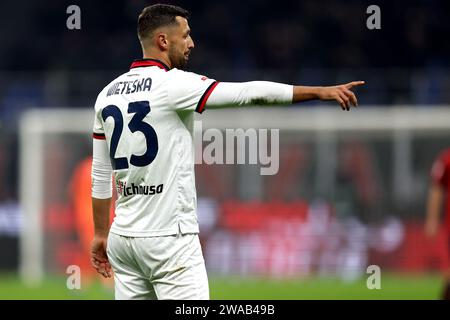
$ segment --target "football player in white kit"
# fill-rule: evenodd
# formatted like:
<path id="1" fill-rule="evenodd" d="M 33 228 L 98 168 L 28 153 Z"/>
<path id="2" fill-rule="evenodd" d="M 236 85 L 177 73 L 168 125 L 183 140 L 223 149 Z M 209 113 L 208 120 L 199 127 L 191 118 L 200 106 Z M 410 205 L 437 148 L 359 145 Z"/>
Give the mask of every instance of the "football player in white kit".
<path id="1" fill-rule="evenodd" d="M 193 135 L 194 111 L 200 113 L 207 109 L 255 104 L 286 104 L 313 99 L 336 100 L 344 110 L 350 110 L 350 104 L 357 105 L 356 97 L 350 88 L 364 83 L 360 81 L 332 87 L 316 87 L 296 86 L 264 81 L 237 83 L 218 82 L 203 76 L 181 70 L 185 65 L 194 46 L 188 23 L 188 12 L 180 7 L 158 4 L 144 8 L 138 19 L 138 35 L 143 51 L 143 59 L 134 61 L 129 71 L 116 78 L 101 91 L 96 100 L 93 134 L 92 194 L 95 231 L 91 252 L 91 261 L 94 268 L 105 277 L 111 277 L 114 270 L 115 299 L 209 299 L 208 280 L 198 235 L 199 231 L 197 222 Z M 110 228 L 109 222 L 109 212 L 112 194 L 112 173 L 118 196 L 115 206 L 115 218 Z"/>

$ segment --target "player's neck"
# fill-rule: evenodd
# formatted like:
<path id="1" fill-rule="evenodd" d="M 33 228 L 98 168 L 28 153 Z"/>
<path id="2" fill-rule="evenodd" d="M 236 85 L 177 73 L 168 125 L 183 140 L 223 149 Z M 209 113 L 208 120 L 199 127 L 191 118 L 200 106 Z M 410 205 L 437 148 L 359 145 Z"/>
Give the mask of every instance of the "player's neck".
<path id="1" fill-rule="evenodd" d="M 144 52 L 143 54 L 143 58 L 146 59 L 153 59 L 158 60 L 162 62 L 170 68 L 172 68 L 172 66 L 170 62 L 170 60 L 165 54 L 161 53 L 148 52 Z"/>

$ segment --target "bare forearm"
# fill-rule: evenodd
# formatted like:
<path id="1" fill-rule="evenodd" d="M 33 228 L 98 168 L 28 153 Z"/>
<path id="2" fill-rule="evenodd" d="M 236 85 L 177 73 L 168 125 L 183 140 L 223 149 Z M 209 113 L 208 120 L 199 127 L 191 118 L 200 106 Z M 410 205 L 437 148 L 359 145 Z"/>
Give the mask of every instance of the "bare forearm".
<path id="1" fill-rule="evenodd" d="M 351 90 L 353 87 L 362 85 L 366 82 L 362 81 L 355 81 L 342 85 L 321 87 L 301 86 L 294 86 L 293 91 L 293 102 L 298 102 L 316 99 L 319 99 L 325 101 L 333 100 L 339 103 L 342 109 L 349 111 L 351 104 L 356 107 L 358 103 L 356 96 Z"/>
<path id="2" fill-rule="evenodd" d="M 110 212 L 111 198 L 105 199 L 100 199 L 92 198 L 93 216 L 95 235 L 105 237 L 108 235 L 110 222 L 109 220 Z"/>
<path id="3" fill-rule="evenodd" d="M 439 220 L 442 202 L 442 192 L 443 194 L 442 188 L 436 185 L 432 185 L 429 192 L 428 196 L 427 207 L 427 220 L 431 220 L 435 221 Z"/>
<path id="4" fill-rule="evenodd" d="M 320 93 L 321 87 L 305 86 L 294 86 L 293 89 L 293 101 L 294 103 L 299 102 L 311 100 L 320 99 Z"/>

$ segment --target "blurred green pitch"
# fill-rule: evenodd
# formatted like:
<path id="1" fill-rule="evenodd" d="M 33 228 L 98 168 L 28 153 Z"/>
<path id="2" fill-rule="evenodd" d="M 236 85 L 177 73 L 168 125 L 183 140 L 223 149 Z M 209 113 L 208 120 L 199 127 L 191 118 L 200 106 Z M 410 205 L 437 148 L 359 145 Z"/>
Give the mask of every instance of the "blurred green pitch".
<path id="1" fill-rule="evenodd" d="M 313 299 L 402 299 L 438 299 L 442 286 L 442 280 L 438 274 L 424 275 L 386 274 L 382 276 L 381 290 L 367 290 L 365 278 L 351 282 L 345 282 L 339 279 L 331 278 L 282 279 L 252 278 L 230 277 L 210 277 L 210 291 L 211 299 L 267 299 L 271 300 L 282 299 L 294 300 Z M 70 290 L 66 288 L 66 278 L 48 278 L 41 287 L 30 289 L 23 285 L 15 275 L 0 275 L 0 299 L 40 299 L 44 300 L 51 299 L 65 300 L 80 299 L 90 300 L 95 299 L 113 299 L 112 289 L 105 288 L 99 281 L 94 283 L 88 288 L 83 288 L 79 290 Z"/>

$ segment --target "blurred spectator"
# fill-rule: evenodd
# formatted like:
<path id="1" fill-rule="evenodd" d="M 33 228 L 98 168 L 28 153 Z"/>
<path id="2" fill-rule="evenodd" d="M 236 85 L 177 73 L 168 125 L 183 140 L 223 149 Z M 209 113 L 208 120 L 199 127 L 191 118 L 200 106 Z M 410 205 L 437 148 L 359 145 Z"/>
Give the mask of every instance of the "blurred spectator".
<path id="1" fill-rule="evenodd" d="M 434 162 L 431 173 L 431 178 L 432 180 L 429 189 L 427 208 L 427 213 L 425 229 L 426 233 L 431 237 L 435 237 L 439 231 L 440 221 L 440 215 L 443 205 L 446 213 L 445 216 L 445 230 L 447 237 L 448 249 L 448 253 L 450 256 L 450 148 L 441 152 Z M 450 267 L 444 273 L 445 286 L 442 295 L 442 299 L 450 300 Z"/>

